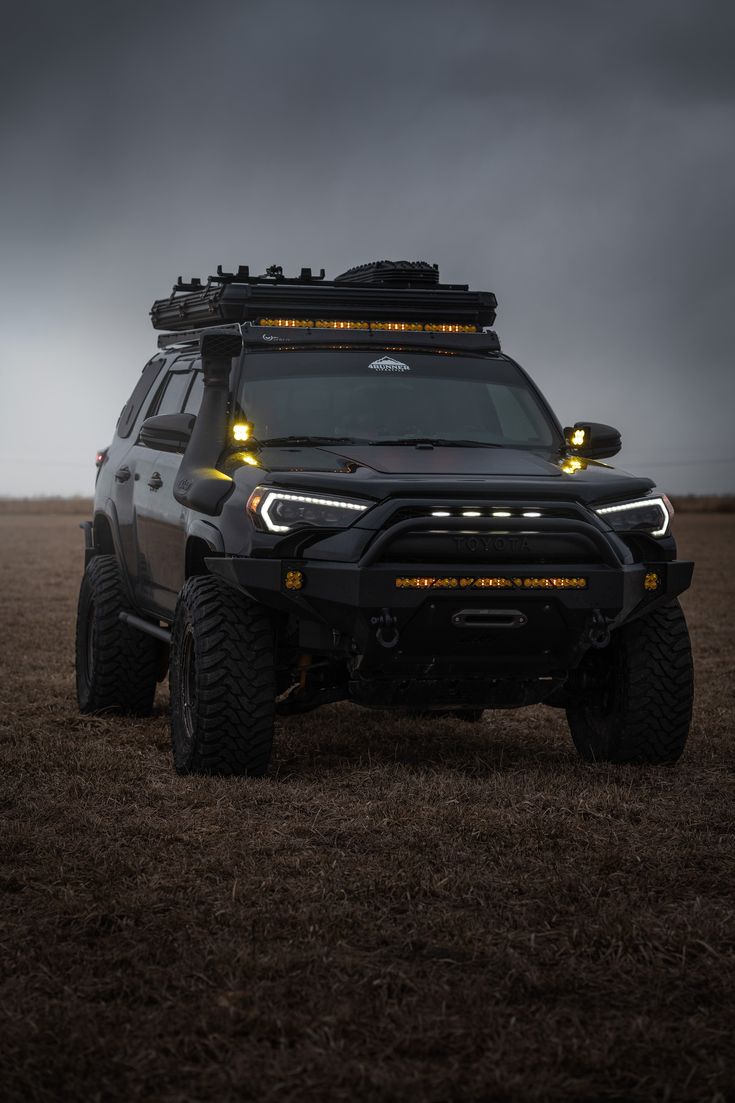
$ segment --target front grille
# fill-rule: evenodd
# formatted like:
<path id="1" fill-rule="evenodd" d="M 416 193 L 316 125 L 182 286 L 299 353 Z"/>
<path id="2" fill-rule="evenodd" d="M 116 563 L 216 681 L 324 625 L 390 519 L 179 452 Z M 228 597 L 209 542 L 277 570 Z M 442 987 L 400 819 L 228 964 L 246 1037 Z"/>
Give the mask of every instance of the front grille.
<path id="1" fill-rule="evenodd" d="M 508 518 L 533 520 L 539 518 L 561 518 L 566 517 L 579 520 L 582 516 L 579 507 L 563 505 L 538 505 L 531 503 L 523 504 L 498 502 L 490 504 L 483 503 L 458 505 L 440 502 L 425 506 L 414 505 L 399 508 L 391 515 L 389 523 L 395 524 L 414 518 L 435 518 L 439 521 L 445 518 L 466 518 L 469 527 L 473 521 L 501 521 Z"/>
<path id="2" fill-rule="evenodd" d="M 582 533 L 488 532 L 446 532 L 425 530 L 404 532 L 391 541 L 381 557 L 382 562 L 463 564 L 481 566 L 485 564 L 566 564 L 599 562 L 599 557 L 595 548 Z"/>
<path id="3" fill-rule="evenodd" d="M 466 496 L 461 501 L 397 502 L 394 510 L 382 519 L 383 534 L 377 543 L 374 561 L 386 563 L 463 565 L 467 569 L 498 565 L 521 566 L 534 564 L 552 566 L 597 563 L 610 560 L 614 555 L 595 521 L 584 507 L 574 502 L 541 502 L 537 500 L 475 501 Z"/>

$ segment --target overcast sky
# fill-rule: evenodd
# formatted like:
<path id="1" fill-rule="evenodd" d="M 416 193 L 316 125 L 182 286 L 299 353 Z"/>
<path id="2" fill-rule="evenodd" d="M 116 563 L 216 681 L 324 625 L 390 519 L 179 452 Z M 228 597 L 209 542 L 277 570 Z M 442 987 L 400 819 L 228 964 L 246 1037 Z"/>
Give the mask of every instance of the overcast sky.
<path id="1" fill-rule="evenodd" d="M 206 276 L 219 264 L 326 268 L 330 277 L 351 265 L 382 258 L 438 261 L 443 278 L 496 292 L 500 302 L 497 327 L 503 346 L 532 373 L 564 423 L 585 419 L 614 423 L 624 434 L 620 466 L 648 473 L 671 492 L 735 492 L 735 391 L 732 330 L 735 281 L 735 4 L 668 0 L 504 0 L 252 0 L 5 3 L 1 82 L 0 494 L 92 492 L 95 449 L 108 443 L 120 408 L 156 344 L 147 311 L 180 274 Z"/>

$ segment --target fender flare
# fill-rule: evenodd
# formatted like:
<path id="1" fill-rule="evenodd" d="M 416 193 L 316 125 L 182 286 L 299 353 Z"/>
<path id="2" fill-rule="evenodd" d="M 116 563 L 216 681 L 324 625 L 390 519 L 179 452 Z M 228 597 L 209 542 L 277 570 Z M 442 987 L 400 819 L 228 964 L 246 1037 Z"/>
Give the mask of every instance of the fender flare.
<path id="1" fill-rule="evenodd" d="M 225 548 L 224 540 L 218 527 L 203 519 L 196 517 L 187 527 L 187 540 L 193 537 L 203 540 L 209 547 L 212 554 L 225 554 Z"/>
<path id="2" fill-rule="evenodd" d="M 136 608 L 134 597 L 127 570 L 120 534 L 120 527 L 116 508 L 113 500 L 107 497 L 103 506 L 94 509 L 92 527 L 98 517 L 103 517 L 109 526 L 112 538 L 113 547 L 115 556 L 120 566 L 123 582 L 127 598 L 131 608 Z M 103 552 L 93 544 L 85 549 L 85 567 L 91 558 Z M 89 536 L 94 540 L 94 528 Z M 85 530 L 85 542 L 88 536 Z"/>

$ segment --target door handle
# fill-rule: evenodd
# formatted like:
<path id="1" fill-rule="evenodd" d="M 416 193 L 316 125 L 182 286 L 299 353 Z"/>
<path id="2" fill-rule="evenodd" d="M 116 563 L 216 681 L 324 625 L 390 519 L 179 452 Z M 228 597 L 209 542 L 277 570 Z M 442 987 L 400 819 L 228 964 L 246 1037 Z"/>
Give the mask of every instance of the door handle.
<path id="1" fill-rule="evenodd" d="M 127 465 L 123 465 L 116 471 L 114 476 L 115 480 L 121 483 L 127 481 L 131 475 L 131 471 Z"/>
<path id="2" fill-rule="evenodd" d="M 163 484 L 163 480 L 159 472 L 153 472 L 149 481 L 148 482 L 148 487 L 152 490 L 157 491 Z"/>

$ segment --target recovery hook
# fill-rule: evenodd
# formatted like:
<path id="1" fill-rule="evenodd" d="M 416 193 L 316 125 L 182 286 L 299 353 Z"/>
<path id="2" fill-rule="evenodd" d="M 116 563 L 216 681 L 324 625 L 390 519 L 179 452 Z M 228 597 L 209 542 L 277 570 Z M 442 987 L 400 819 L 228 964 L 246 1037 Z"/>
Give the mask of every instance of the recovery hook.
<path id="1" fill-rule="evenodd" d="M 591 647 L 597 649 L 605 648 L 609 644 L 610 638 L 610 629 L 607 621 L 599 609 L 594 609 L 588 633 L 588 639 Z"/>
<path id="2" fill-rule="evenodd" d="M 382 608 L 380 616 L 371 616 L 370 623 L 376 627 L 376 640 L 383 647 L 387 649 L 393 648 L 397 645 L 399 638 L 399 632 L 397 626 L 397 620 L 390 612 L 388 608 Z"/>

